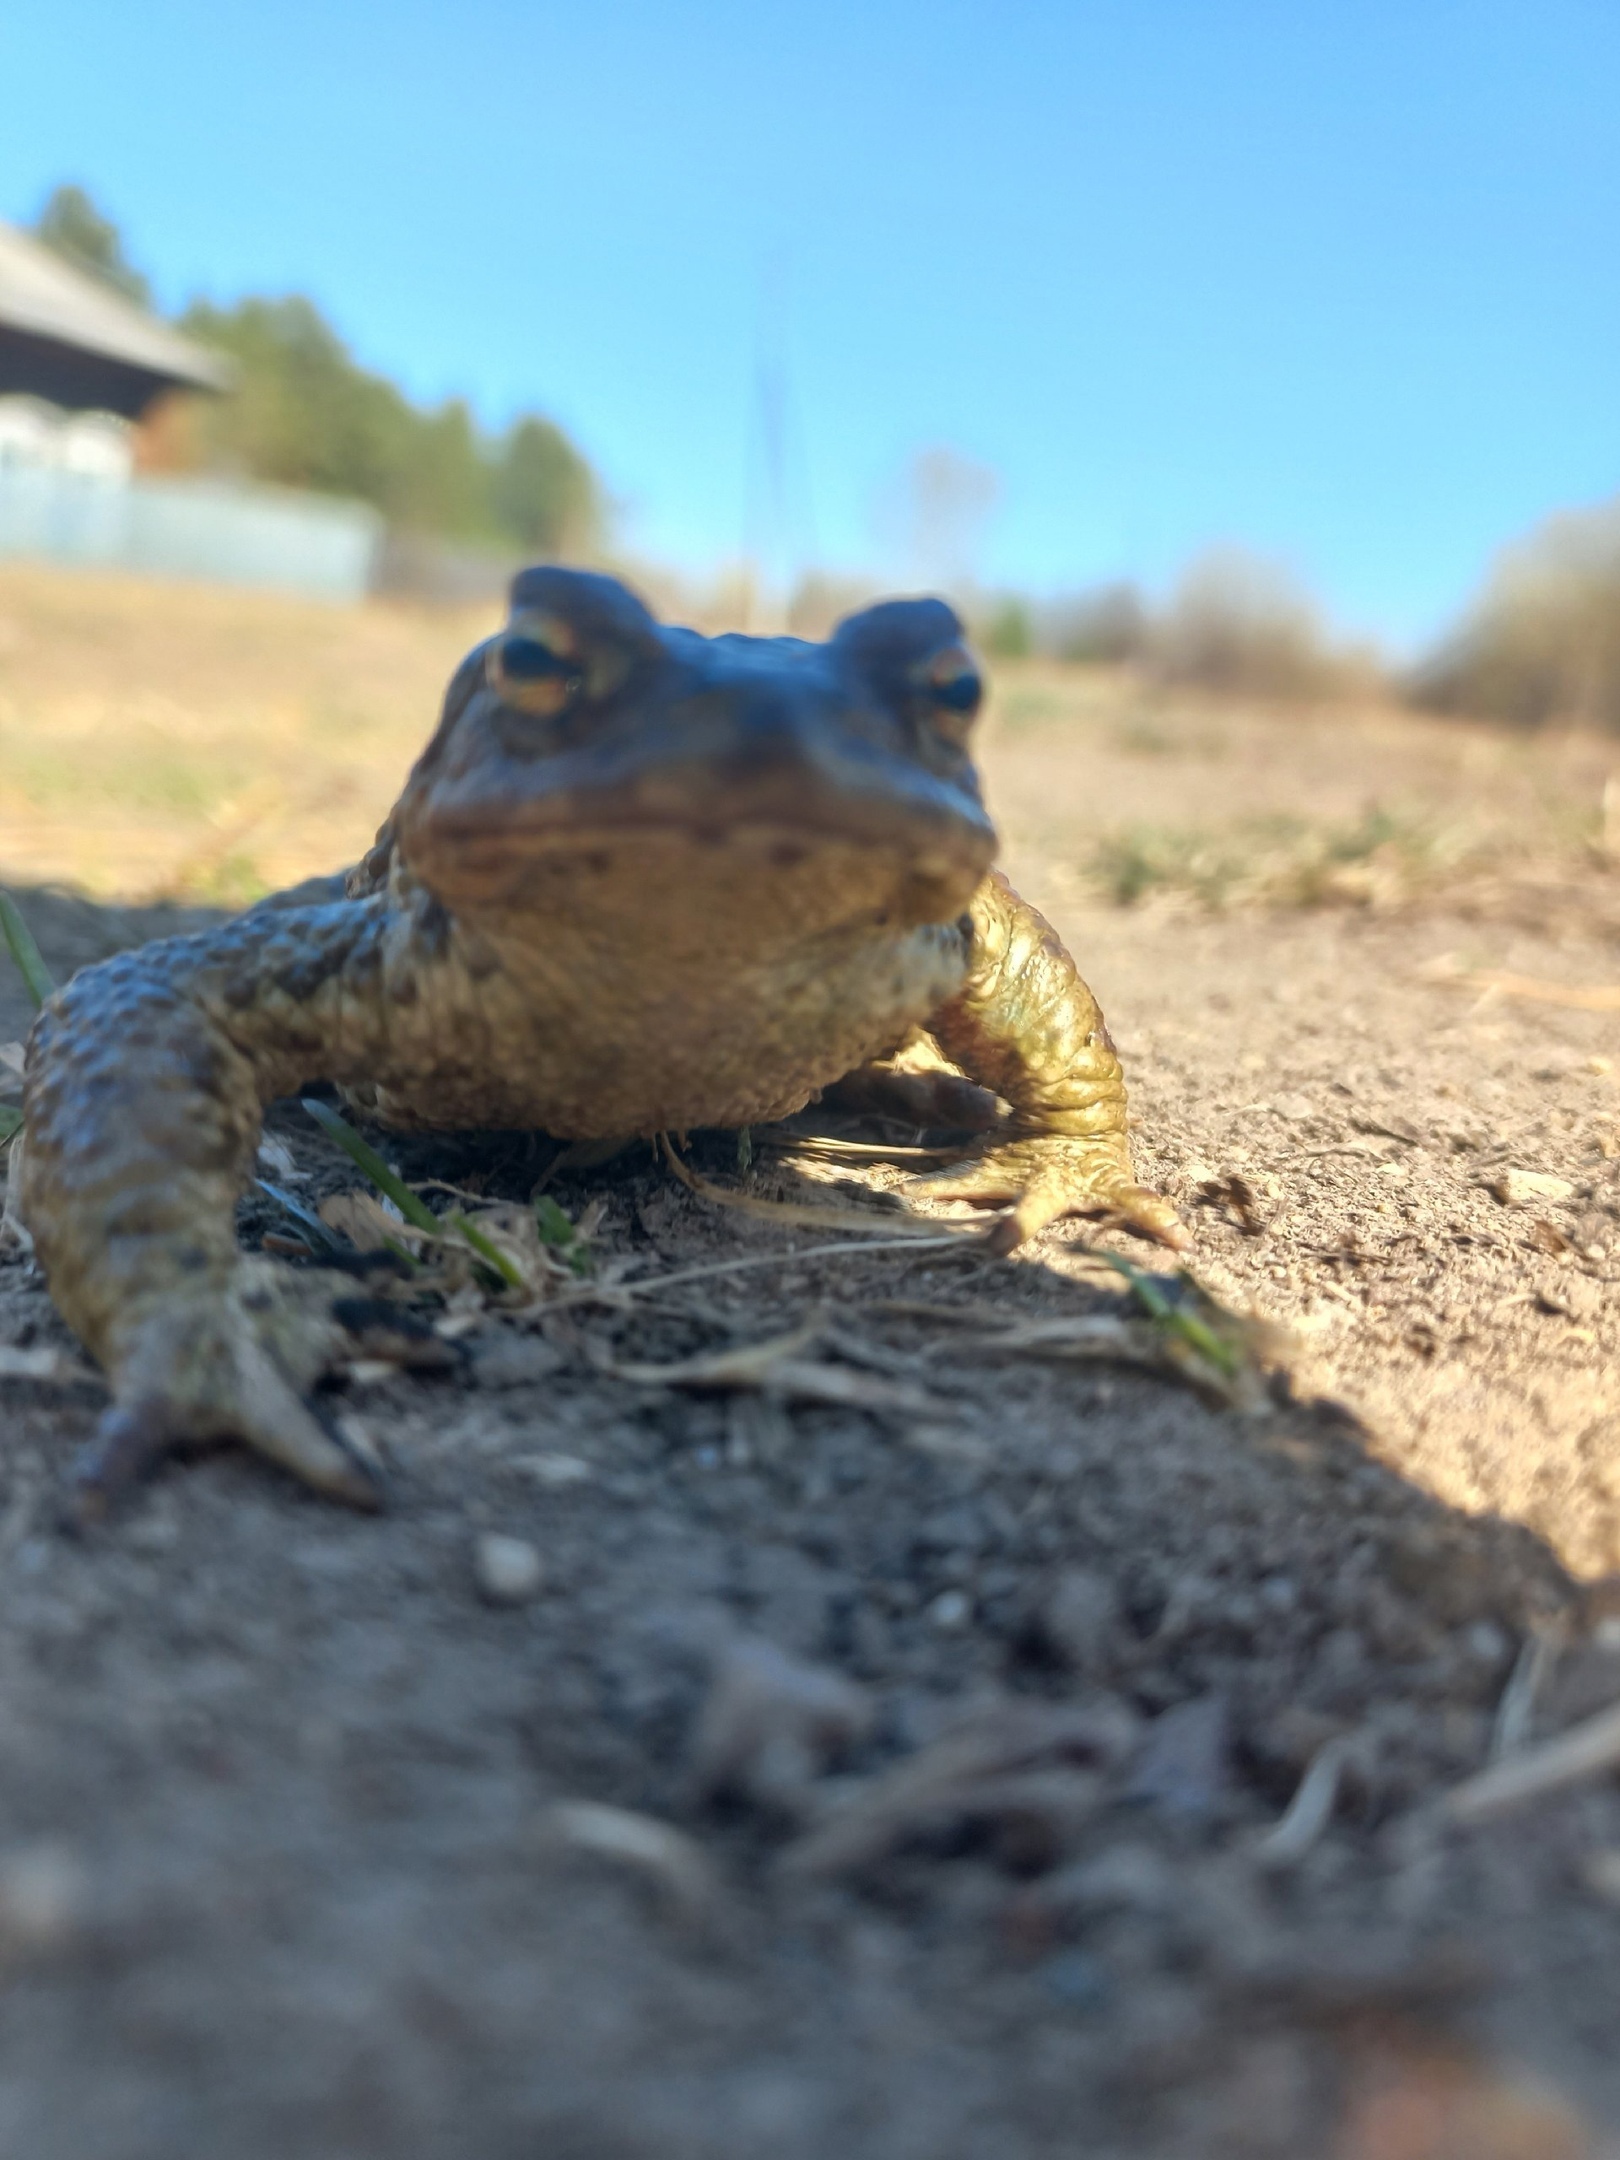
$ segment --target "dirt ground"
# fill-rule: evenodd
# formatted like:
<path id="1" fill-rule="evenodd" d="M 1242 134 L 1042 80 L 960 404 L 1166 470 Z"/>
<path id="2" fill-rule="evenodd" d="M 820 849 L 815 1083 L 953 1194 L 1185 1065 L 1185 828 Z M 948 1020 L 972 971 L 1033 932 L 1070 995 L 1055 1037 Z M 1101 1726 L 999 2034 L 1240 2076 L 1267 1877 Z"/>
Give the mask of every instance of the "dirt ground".
<path id="1" fill-rule="evenodd" d="M 1148 1251 L 1070 1223 L 1010 1261 L 721 1208 L 639 1154 L 553 1189 L 571 1217 L 600 1202 L 589 1272 L 542 1314 L 468 1308 L 451 1370 L 417 1378 L 360 1360 L 342 1401 L 390 1466 L 393 1506 L 376 1520 L 325 1507 L 233 1452 L 174 1469 L 91 1534 L 64 1525 L 68 1468 L 102 1401 L 22 1258 L 0 1267 L 0 2150 L 66 2160 L 458 2158 L 983 2160 L 1080 2153 L 1106 2160 L 1614 2160 L 1620 2149 L 1620 1788 L 1608 1770 L 1496 1807 L 1469 1782 L 1620 1702 L 1620 1138 L 1620 1011 L 1547 1000 L 1615 984 L 1620 898 L 1597 821 L 1606 754 L 1368 716 L 1237 713 L 1030 673 L 1006 687 L 986 752 L 1013 873 L 1080 954 L 1129 1061 L 1142 1167 L 1181 1200 L 1209 1290 L 1292 1331 L 1287 1367 L 1248 1408 L 1220 1407 L 1161 1372 L 1042 1354 L 1123 1300 L 1094 1250 Z M 714 1184 L 761 1199 L 878 1211 L 898 1171 L 805 1159 L 758 1135 L 752 1170 L 716 1135 L 693 1154 Z M 55 970 L 196 918 L 22 893 Z M 523 1198 L 534 1154 L 508 1142 L 391 1151 L 408 1175 Z M 301 1111 L 273 1116 L 306 1201 L 356 1181 Z M 732 1389 L 666 1370 L 802 1329 L 796 1349 Z M 1270 853 L 1269 898 L 1219 867 Z M 266 1202 L 243 1209 L 247 1243 L 290 1227 Z M 0 1039 L 27 1025 L 7 979 Z"/>

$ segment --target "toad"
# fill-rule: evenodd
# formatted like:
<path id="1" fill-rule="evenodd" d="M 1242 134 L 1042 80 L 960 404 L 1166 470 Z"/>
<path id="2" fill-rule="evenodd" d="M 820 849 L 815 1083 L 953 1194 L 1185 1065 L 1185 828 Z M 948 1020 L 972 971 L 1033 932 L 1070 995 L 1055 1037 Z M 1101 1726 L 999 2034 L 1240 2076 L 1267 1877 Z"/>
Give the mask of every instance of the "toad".
<path id="1" fill-rule="evenodd" d="M 113 1396 L 94 1453 L 104 1482 L 196 1439 L 242 1440 L 331 1496 L 376 1505 L 378 1481 L 310 1397 L 339 1333 L 308 1301 L 276 1294 L 289 1270 L 239 1249 L 233 1211 L 254 1162 L 263 1105 L 315 1081 L 333 1082 L 374 1121 L 394 1129 L 538 1129 L 570 1142 L 776 1121 L 838 1085 L 851 1103 L 891 1102 L 916 1121 L 981 1130 L 967 1161 L 912 1186 L 926 1196 L 1011 1205 L 991 1233 L 1003 1251 L 1069 1212 L 1101 1213 L 1173 1246 L 1187 1239 L 1169 1203 L 1133 1179 L 1121 1067 L 1096 1003 L 1053 930 L 992 867 L 996 844 L 970 748 L 984 687 L 955 614 L 939 600 L 890 601 L 851 616 L 824 642 L 700 634 L 661 625 L 623 584 L 605 576 L 545 566 L 516 577 L 508 620 L 452 676 L 439 724 L 370 852 L 346 878 L 262 904 L 215 929 L 138 948 L 83 971 L 46 1004 L 29 1039 L 20 1204 L 56 1305 L 109 1375 Z"/>

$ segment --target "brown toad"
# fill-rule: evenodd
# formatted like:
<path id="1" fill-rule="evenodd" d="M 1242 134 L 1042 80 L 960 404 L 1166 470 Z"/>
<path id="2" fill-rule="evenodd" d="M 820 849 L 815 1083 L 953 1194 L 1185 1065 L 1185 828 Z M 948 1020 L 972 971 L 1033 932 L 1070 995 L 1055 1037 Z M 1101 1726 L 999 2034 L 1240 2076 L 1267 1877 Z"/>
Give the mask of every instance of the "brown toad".
<path id="1" fill-rule="evenodd" d="M 235 1238 L 233 1207 L 252 1166 L 263 1104 L 318 1079 L 335 1082 L 382 1124 L 422 1129 L 533 1128 L 576 1141 L 782 1118 L 835 1082 L 865 1101 L 889 1088 L 919 1120 L 960 1124 L 975 1081 L 1007 1108 L 972 1160 L 918 1188 L 934 1196 L 1016 1204 L 992 1234 L 1003 1250 L 1065 1212 L 1104 1211 L 1174 1245 L 1186 1241 L 1170 1205 L 1132 1180 L 1121 1070 L 1096 1004 L 1052 930 L 991 868 L 996 843 L 968 747 L 982 686 L 955 615 L 938 600 L 891 602 L 850 617 L 826 643 L 700 635 L 660 625 L 622 584 L 605 577 L 542 567 L 515 580 L 508 626 L 468 656 L 450 683 L 440 724 L 369 856 L 324 896 L 268 902 L 213 931 L 151 945 L 84 971 L 46 1005 L 29 1043 L 21 1204 L 58 1307 L 108 1371 L 115 1395 L 99 1443 L 108 1474 L 191 1438 L 236 1436 L 332 1494 L 373 1504 L 375 1481 L 308 1404 L 307 1391 L 332 1353 L 334 1330 L 275 1294 Z"/>

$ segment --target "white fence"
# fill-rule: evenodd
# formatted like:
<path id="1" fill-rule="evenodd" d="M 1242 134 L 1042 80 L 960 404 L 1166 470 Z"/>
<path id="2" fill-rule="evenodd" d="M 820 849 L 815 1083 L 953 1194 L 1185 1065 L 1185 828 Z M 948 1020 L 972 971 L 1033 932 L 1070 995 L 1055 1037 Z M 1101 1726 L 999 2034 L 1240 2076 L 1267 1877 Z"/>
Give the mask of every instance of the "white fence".
<path id="1" fill-rule="evenodd" d="M 383 520 L 367 506 L 296 492 L 198 479 L 140 479 L 126 483 L 49 467 L 11 464 L 0 465 L 0 557 L 18 556 L 218 583 L 278 588 L 336 600 L 359 599 L 373 584 L 383 539 Z"/>

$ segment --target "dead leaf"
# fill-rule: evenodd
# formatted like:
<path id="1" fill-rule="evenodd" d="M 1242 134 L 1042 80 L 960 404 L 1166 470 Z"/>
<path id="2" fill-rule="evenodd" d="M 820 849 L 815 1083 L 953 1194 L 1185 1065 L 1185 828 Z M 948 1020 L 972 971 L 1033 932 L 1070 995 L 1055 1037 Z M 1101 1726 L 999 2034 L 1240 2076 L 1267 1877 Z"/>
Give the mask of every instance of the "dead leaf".
<path id="1" fill-rule="evenodd" d="M 1570 1241 L 1558 1227 L 1546 1218 L 1538 1218 L 1530 1227 L 1527 1233 L 1527 1242 L 1538 1250 L 1553 1256 L 1557 1256 L 1572 1250 Z"/>
<path id="2" fill-rule="evenodd" d="M 384 1250 L 390 1243 L 400 1243 L 409 1233 L 400 1213 L 368 1191 L 357 1189 L 327 1196 L 318 1203 L 317 1213 L 321 1221 L 347 1239 L 361 1252 Z"/>

